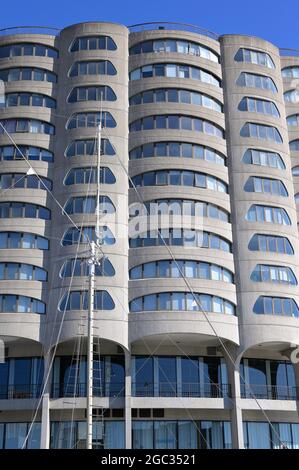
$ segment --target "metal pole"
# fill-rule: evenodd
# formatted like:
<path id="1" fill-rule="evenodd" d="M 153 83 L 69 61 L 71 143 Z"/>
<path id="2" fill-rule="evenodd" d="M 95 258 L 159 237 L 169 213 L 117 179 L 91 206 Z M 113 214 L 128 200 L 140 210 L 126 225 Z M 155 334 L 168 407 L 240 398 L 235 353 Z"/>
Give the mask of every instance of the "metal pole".
<path id="1" fill-rule="evenodd" d="M 101 181 L 101 177 L 100 173 L 101 169 L 101 123 L 98 124 L 97 146 L 97 186 L 96 207 L 96 231 L 97 243 L 102 243 L 102 234 L 100 230 L 100 201 Z"/>
<path id="2" fill-rule="evenodd" d="M 95 264 L 95 243 L 93 240 L 91 243 L 91 253 L 89 270 L 89 288 L 88 311 L 88 323 L 87 346 L 87 399 L 86 418 L 87 416 L 86 425 L 86 445 L 87 449 L 92 449 L 92 435 L 93 421 L 92 417 L 93 409 L 93 334 L 94 312 L 94 308 Z"/>
<path id="3" fill-rule="evenodd" d="M 101 123 L 99 123 L 97 137 L 97 184 L 96 207 L 96 229 L 95 227 L 96 242 L 91 240 L 91 255 L 89 261 L 89 291 L 88 314 L 87 354 L 87 404 L 86 411 L 87 415 L 86 426 L 86 445 L 87 449 L 92 449 L 92 439 L 93 417 L 93 347 L 94 343 L 93 339 L 94 319 L 94 307 L 95 285 L 96 245 L 102 242 L 102 237 L 100 233 L 100 171 L 101 159 L 100 161 L 101 153 Z"/>
<path id="4" fill-rule="evenodd" d="M 93 339 L 94 319 L 94 307 L 95 285 L 95 275 L 96 253 L 96 244 L 101 243 L 100 224 L 100 169 L 101 159 L 100 161 L 101 153 L 101 123 L 99 123 L 97 137 L 97 184 L 96 207 L 96 230 L 95 228 L 96 242 L 91 240 L 91 255 L 89 261 L 90 264 L 89 269 L 89 290 L 88 313 L 88 323 L 87 346 L 87 403 L 86 412 L 87 416 L 86 425 L 86 445 L 87 449 L 92 449 L 93 412 L 93 347 L 94 343 Z"/>

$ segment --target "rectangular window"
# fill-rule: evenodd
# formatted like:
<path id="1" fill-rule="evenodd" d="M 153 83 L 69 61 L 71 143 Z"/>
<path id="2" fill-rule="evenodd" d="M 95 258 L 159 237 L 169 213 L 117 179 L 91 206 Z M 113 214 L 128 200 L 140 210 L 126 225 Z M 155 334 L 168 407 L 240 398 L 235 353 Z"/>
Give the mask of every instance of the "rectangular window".
<path id="1" fill-rule="evenodd" d="M 162 170 L 163 171 L 157 171 L 156 174 L 156 185 L 166 185 L 167 183 L 167 172 Z"/>
<path id="2" fill-rule="evenodd" d="M 157 90 L 155 93 L 156 102 L 165 102 L 166 100 L 166 91 L 164 90 Z"/>
<path id="3" fill-rule="evenodd" d="M 190 76 L 190 70 L 188 66 L 184 66 L 180 65 L 178 67 L 178 78 L 189 78 Z"/>
<path id="4" fill-rule="evenodd" d="M 171 129 L 179 129 L 180 127 L 180 121 L 179 116 L 171 115 L 169 116 L 168 117 L 168 128 Z"/>
<path id="5" fill-rule="evenodd" d="M 192 118 L 187 117 L 183 116 L 181 118 L 181 129 L 188 130 L 192 130 Z"/>
<path id="6" fill-rule="evenodd" d="M 185 103 L 186 103 L 190 104 L 191 102 L 191 93 L 189 91 L 185 90 L 181 90 L 180 93 L 180 102 Z M 195 95 L 194 92 L 193 95 Z"/>

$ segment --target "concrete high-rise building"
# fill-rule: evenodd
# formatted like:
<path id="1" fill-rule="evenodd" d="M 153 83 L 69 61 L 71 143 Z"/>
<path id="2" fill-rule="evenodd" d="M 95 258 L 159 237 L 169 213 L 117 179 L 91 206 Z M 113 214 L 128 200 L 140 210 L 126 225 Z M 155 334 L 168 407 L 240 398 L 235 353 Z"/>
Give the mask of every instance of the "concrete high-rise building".
<path id="1" fill-rule="evenodd" d="M 299 245 L 296 206 L 299 200 L 299 52 L 283 50 L 260 38 L 238 35 L 219 36 L 196 27 L 171 23 L 147 24 L 130 27 L 104 22 L 91 22 L 70 26 L 60 31 L 37 28 L 19 28 L 0 31 L 0 77 L 3 90 L 0 115 L 0 335 L 6 358 L 0 365 L 0 448 L 81 448 L 86 446 L 86 359 L 90 241 L 96 239 L 97 125 L 102 124 L 101 155 L 101 238 L 100 261 L 96 268 L 95 296 L 94 413 L 94 448 L 299 448 L 298 390 L 299 384 Z M 159 229 L 149 228 L 139 216 L 150 210 Z M 170 228 L 163 225 L 167 215 Z"/>

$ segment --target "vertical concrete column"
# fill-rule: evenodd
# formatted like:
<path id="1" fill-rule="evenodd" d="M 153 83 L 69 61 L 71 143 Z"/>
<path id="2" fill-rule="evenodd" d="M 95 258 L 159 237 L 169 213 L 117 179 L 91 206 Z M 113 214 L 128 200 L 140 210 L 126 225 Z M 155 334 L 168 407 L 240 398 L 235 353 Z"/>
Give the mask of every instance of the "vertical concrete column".
<path id="1" fill-rule="evenodd" d="M 41 437 L 40 448 L 43 449 L 49 449 L 50 441 L 50 402 L 49 393 L 45 393 L 43 397 L 42 403 L 41 418 Z"/>
<path id="2" fill-rule="evenodd" d="M 295 379 L 296 387 L 296 396 L 298 401 L 299 399 L 299 363 L 298 363 L 294 364 Z"/>
<path id="3" fill-rule="evenodd" d="M 41 438 L 40 449 L 49 449 L 50 443 L 50 402 L 51 380 L 51 373 L 49 373 L 51 362 L 53 355 L 52 351 L 48 351 L 44 358 L 44 381 L 46 381 L 45 393 L 44 393 L 41 406 Z M 47 380 L 48 373 L 50 378 Z"/>
<path id="4" fill-rule="evenodd" d="M 238 358 L 236 360 L 236 354 L 232 354 L 231 351 L 224 351 L 224 356 L 226 360 L 227 366 L 229 383 L 231 387 L 231 402 L 230 400 L 231 410 L 230 412 L 231 416 L 231 425 L 232 441 L 232 445 L 234 449 L 243 449 L 244 447 L 243 425 L 242 414 L 241 400 L 240 377 L 240 362 Z M 232 363 L 231 358 L 232 358 L 236 361 Z"/>
<path id="5" fill-rule="evenodd" d="M 132 449 L 132 423 L 131 402 L 132 385 L 131 370 L 131 355 L 129 351 L 126 351 L 125 354 L 125 449 Z"/>

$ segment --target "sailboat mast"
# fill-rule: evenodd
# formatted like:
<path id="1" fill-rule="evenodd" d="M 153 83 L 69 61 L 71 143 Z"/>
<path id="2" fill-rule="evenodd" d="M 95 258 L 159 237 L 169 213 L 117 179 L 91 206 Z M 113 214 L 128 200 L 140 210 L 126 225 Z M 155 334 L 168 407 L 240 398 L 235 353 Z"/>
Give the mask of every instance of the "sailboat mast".
<path id="1" fill-rule="evenodd" d="M 93 375 L 94 333 L 93 335 L 94 327 L 94 312 L 95 290 L 95 264 L 97 263 L 96 248 L 101 242 L 100 227 L 100 182 L 101 174 L 100 176 L 101 164 L 101 122 L 98 126 L 97 141 L 97 182 L 96 205 L 96 225 L 95 232 L 96 244 L 94 240 L 91 241 L 91 252 L 89 260 L 89 287 L 88 298 L 89 296 L 87 343 L 87 393 L 86 426 L 86 449 L 92 449 L 93 431 Z"/>

